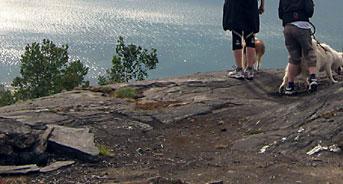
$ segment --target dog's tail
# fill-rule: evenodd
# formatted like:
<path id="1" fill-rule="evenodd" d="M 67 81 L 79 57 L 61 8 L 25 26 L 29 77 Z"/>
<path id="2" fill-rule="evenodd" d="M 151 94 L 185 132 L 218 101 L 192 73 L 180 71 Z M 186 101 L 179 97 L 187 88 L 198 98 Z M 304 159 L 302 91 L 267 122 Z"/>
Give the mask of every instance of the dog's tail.
<path id="1" fill-rule="evenodd" d="M 259 39 L 256 39 L 255 45 L 257 46 L 255 47 L 257 55 L 256 56 L 256 61 L 255 70 L 259 71 L 260 70 L 260 66 L 262 62 L 263 55 L 265 54 L 265 45 L 263 41 Z"/>

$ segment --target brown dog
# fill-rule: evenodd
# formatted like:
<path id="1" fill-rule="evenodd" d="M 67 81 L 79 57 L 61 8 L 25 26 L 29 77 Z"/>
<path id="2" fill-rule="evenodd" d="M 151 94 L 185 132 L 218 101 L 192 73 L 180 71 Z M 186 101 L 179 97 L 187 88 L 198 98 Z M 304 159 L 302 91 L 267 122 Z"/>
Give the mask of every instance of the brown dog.
<path id="1" fill-rule="evenodd" d="M 255 42 L 256 56 L 256 60 L 254 69 L 257 71 L 259 71 L 265 51 L 265 45 L 263 41 L 261 39 L 255 38 Z M 246 50 L 245 44 L 243 49 L 244 51 L 242 62 L 243 61 L 242 65 L 244 69 L 247 68 Z"/>

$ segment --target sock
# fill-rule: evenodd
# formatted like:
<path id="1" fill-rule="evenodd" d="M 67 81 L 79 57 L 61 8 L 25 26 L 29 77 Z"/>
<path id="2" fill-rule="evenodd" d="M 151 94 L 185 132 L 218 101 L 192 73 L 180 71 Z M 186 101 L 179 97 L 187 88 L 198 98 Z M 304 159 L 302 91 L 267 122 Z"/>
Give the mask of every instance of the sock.
<path id="1" fill-rule="evenodd" d="M 316 75 L 314 74 L 310 74 L 309 80 L 310 79 L 311 80 L 312 79 L 316 79 Z"/>
<path id="2" fill-rule="evenodd" d="M 288 82 L 288 88 L 290 88 L 294 89 L 295 84 L 293 83 L 295 82 Z"/>

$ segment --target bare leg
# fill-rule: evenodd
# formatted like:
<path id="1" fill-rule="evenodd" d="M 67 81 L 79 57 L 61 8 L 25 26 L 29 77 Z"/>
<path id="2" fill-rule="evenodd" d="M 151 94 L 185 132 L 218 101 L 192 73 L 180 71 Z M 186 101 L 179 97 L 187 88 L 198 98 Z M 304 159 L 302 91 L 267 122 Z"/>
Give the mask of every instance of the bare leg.
<path id="1" fill-rule="evenodd" d="M 248 67 L 252 67 L 252 69 L 256 61 L 256 52 L 255 48 L 253 48 L 247 47 L 247 53 Z"/>
<path id="2" fill-rule="evenodd" d="M 314 67 L 310 67 L 308 68 L 310 76 L 312 74 L 316 74 L 317 69 L 316 69 L 315 65 Z"/>
<path id="3" fill-rule="evenodd" d="M 287 74 L 288 82 L 294 82 L 296 76 L 299 72 L 299 66 L 294 64 L 289 63 L 288 66 L 288 72 Z"/>
<path id="4" fill-rule="evenodd" d="M 238 68 L 242 68 L 242 59 L 243 55 L 242 51 L 244 50 L 241 49 L 237 49 L 239 50 L 235 50 L 233 51 L 235 59 L 236 65 Z"/>

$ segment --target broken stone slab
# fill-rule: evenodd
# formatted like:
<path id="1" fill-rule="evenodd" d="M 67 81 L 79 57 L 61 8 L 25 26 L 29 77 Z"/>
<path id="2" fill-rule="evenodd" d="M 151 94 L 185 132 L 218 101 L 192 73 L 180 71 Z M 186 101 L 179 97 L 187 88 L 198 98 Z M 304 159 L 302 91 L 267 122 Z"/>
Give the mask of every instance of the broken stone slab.
<path id="1" fill-rule="evenodd" d="M 94 140 L 94 134 L 89 132 L 89 128 L 74 128 L 66 127 L 55 125 L 48 125 L 49 127 L 53 127 L 54 130 L 52 131 L 51 135 L 48 140 L 48 149 L 52 152 L 63 154 L 69 156 L 75 157 L 75 158 L 87 161 L 96 161 L 99 154 L 99 150 L 96 146 Z"/>
<path id="2" fill-rule="evenodd" d="M 38 172 L 45 173 L 57 170 L 63 167 L 69 166 L 75 163 L 75 161 L 58 161 L 44 167 L 39 167 L 35 164 L 28 165 L 14 166 L 0 166 L 0 175 L 13 174 L 27 174 L 35 172 Z"/>
<path id="3" fill-rule="evenodd" d="M 46 142 L 45 138 L 49 132 L 46 132 L 48 128 L 44 125 L 38 125 L 32 126 L 16 120 L 0 117 L 0 164 L 6 164 L 10 165 L 13 164 L 17 165 L 28 164 L 45 164 L 47 160 L 47 157 L 45 153 L 46 147 Z"/>
<path id="4" fill-rule="evenodd" d="M 45 167 L 40 168 L 39 170 L 41 173 L 45 173 L 57 170 L 63 167 L 69 166 L 75 163 L 75 161 L 59 161 L 55 162 Z"/>
<path id="5" fill-rule="evenodd" d="M 37 140 L 37 138 L 38 134 L 32 134 L 34 133 L 31 127 L 20 122 L 15 120 L 5 118 L 1 118 L 0 121 L 0 137 L 2 138 L 1 143 L 10 143 L 10 145 L 14 146 L 17 148 L 21 149 L 25 149 L 31 147 Z M 0 153 L 5 154 L 1 152 L 0 152 Z"/>
<path id="6" fill-rule="evenodd" d="M 35 164 L 30 164 L 32 165 L 15 166 L 0 166 L 0 175 L 9 174 L 25 174 L 35 172 L 37 172 L 41 169 Z"/>
<path id="7" fill-rule="evenodd" d="M 47 146 L 48 139 L 50 136 L 54 128 L 52 127 L 48 127 L 44 132 L 44 133 L 40 135 L 38 143 L 36 145 L 34 152 L 38 154 L 42 154 L 45 153 Z"/>

